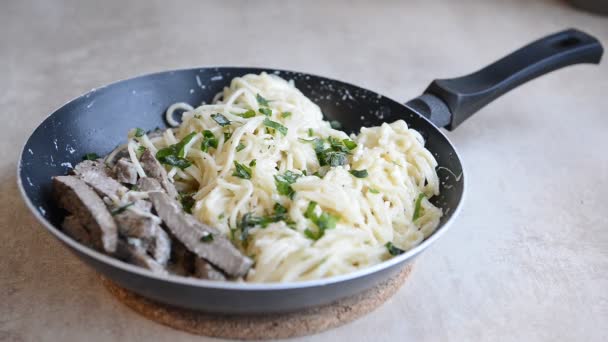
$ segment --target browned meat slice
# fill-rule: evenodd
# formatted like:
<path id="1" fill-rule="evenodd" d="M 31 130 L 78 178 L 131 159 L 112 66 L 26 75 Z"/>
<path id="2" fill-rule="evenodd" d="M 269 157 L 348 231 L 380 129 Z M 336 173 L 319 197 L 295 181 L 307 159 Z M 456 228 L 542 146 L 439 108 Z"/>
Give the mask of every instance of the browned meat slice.
<path id="1" fill-rule="evenodd" d="M 158 225 L 154 234 L 154 238 L 149 248 L 151 253 L 156 261 L 162 265 L 166 265 L 170 257 L 171 253 L 171 240 L 167 233 Z"/>
<path id="2" fill-rule="evenodd" d="M 156 179 L 161 185 L 165 190 L 170 197 L 174 199 L 178 197 L 178 193 L 174 185 L 170 181 L 168 177 L 165 169 L 158 161 L 154 156 L 150 150 L 145 150 L 140 158 L 140 162 L 147 176 Z"/>
<path id="3" fill-rule="evenodd" d="M 95 189 L 100 194 L 104 196 L 114 197 L 129 190 L 113 178 L 113 172 L 100 160 L 85 160 L 74 167 L 74 173 L 81 179 Z"/>
<path id="4" fill-rule="evenodd" d="M 186 246 L 187 248 L 198 256 L 207 260 L 230 276 L 244 276 L 252 265 L 252 260 L 243 254 L 227 239 L 220 234 L 216 229 L 203 224 L 198 221 L 191 215 L 184 212 L 178 202 L 172 199 L 166 194 L 162 192 L 150 192 L 149 195 L 158 215 L 165 223 L 174 236 Z"/>
<path id="5" fill-rule="evenodd" d="M 93 246 L 97 249 L 112 253 L 116 252 L 117 236 L 117 226 L 112 216 L 103 201 L 86 183 L 74 176 L 57 176 L 53 178 L 53 192 L 59 206 L 67 210 L 74 216 L 76 216 L 79 222 L 88 229 Z"/>
<path id="6" fill-rule="evenodd" d="M 80 222 L 77 216 L 73 215 L 68 215 L 70 216 L 66 216 L 62 224 L 63 231 L 65 232 L 75 240 L 79 242 L 88 246 L 93 246 L 91 239 L 90 233 Z"/>
<path id="7" fill-rule="evenodd" d="M 129 210 L 124 211 L 115 215 L 114 218 L 118 226 L 119 231 L 123 236 L 147 239 L 151 239 L 154 235 L 158 226 L 158 224 L 151 218 Z"/>
<path id="8" fill-rule="evenodd" d="M 138 175 L 134 164 L 126 158 L 122 158 L 117 161 L 113 169 L 117 180 L 122 183 L 132 184 L 136 184 Z"/>
<path id="9" fill-rule="evenodd" d="M 225 281 L 226 277 L 223 273 L 216 268 L 205 260 L 201 258 L 195 258 L 194 265 L 194 276 L 198 278 L 205 279 L 220 281 Z"/>
<path id="10" fill-rule="evenodd" d="M 145 248 L 138 239 L 129 239 L 126 241 L 120 240 L 118 243 L 118 250 L 117 254 L 126 261 L 135 265 L 146 268 L 154 272 L 162 275 L 166 275 L 167 271 L 164 266 L 159 263 L 147 254 Z"/>

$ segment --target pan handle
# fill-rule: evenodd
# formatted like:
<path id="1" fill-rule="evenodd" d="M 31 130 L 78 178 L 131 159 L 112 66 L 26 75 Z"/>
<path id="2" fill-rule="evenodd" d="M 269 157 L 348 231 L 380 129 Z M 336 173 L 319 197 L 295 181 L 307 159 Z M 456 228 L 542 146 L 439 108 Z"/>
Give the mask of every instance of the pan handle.
<path id="1" fill-rule="evenodd" d="M 484 106 L 510 90 L 530 80 L 560 68 L 579 63 L 599 63 L 603 53 L 602 45 L 597 39 L 585 33 L 575 29 L 569 29 L 545 37 L 531 43 L 480 70 L 465 76 L 449 79 L 438 79 L 433 81 L 421 96 L 410 101 L 406 105 L 427 117 L 438 126 L 452 130 L 465 120 Z"/>

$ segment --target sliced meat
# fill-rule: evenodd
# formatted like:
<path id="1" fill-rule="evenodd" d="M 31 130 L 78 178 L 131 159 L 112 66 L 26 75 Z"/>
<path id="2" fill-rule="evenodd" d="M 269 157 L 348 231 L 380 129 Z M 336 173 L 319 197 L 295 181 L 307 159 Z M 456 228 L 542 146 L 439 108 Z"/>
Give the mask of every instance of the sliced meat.
<path id="1" fill-rule="evenodd" d="M 205 260 L 201 258 L 195 258 L 194 265 L 194 276 L 201 279 L 206 279 L 218 281 L 223 281 L 227 280 L 226 276 L 219 270 Z"/>
<path id="2" fill-rule="evenodd" d="M 145 247 L 136 239 L 128 239 L 127 241 L 121 240 L 118 243 L 118 250 L 117 254 L 119 254 L 121 258 L 128 262 L 141 267 L 147 268 L 155 273 L 163 275 L 167 275 L 168 273 L 164 266 L 159 263 L 150 256 L 146 254 Z"/>
<path id="3" fill-rule="evenodd" d="M 198 256 L 207 260 L 230 276 L 244 276 L 252 265 L 252 260 L 241 253 L 229 240 L 224 237 L 215 229 L 199 222 L 191 215 L 184 212 L 178 202 L 172 199 L 166 194 L 162 192 L 149 192 L 150 198 L 159 216 L 165 223 L 174 236 L 186 246 L 187 248 Z M 213 235 L 212 239 L 205 238 L 210 234 Z"/>
<path id="4" fill-rule="evenodd" d="M 126 192 L 129 190 L 113 178 L 113 172 L 100 160 L 85 160 L 74 167 L 74 174 L 92 187 L 102 196 L 114 197 Z"/>
<path id="5" fill-rule="evenodd" d="M 116 249 L 118 233 L 116 223 L 103 201 L 85 182 L 74 176 L 57 176 L 53 178 L 53 192 L 59 206 L 69 211 L 89 231 L 92 245 L 99 250 L 103 250 L 109 253 L 114 253 Z"/>
<path id="6" fill-rule="evenodd" d="M 132 184 L 136 184 L 138 175 L 134 164 L 130 160 L 123 158 L 118 160 L 114 166 L 113 170 L 115 175 L 118 182 L 123 183 Z"/>
<path id="7" fill-rule="evenodd" d="M 66 233 L 78 242 L 88 246 L 93 247 L 91 239 L 90 232 L 81 223 L 76 215 L 70 215 L 66 216 L 62 224 L 63 231 Z"/>
<path id="8" fill-rule="evenodd" d="M 166 265 L 171 255 L 171 240 L 168 234 L 158 225 L 154 235 L 154 238 L 149 248 L 151 254 L 157 262 L 163 265 Z"/>
<path id="9" fill-rule="evenodd" d="M 152 208 L 151 202 L 139 199 L 134 202 L 133 207 L 138 211 L 131 210 L 128 208 L 120 213 L 113 216 L 116 222 L 117 222 L 120 234 L 127 237 L 132 237 L 151 240 L 154 236 L 157 229 L 161 229 L 158 226 L 158 220 L 156 220 L 150 215 L 149 215 Z"/>
<path id="10" fill-rule="evenodd" d="M 140 191 L 164 191 L 162 187 L 158 181 L 156 179 L 148 177 L 143 177 L 138 180 L 137 185 Z"/>
<path id="11" fill-rule="evenodd" d="M 141 155 L 140 162 L 147 176 L 156 179 L 166 191 L 170 198 L 178 198 L 178 193 L 174 185 L 170 181 L 168 177 L 165 169 L 158 161 L 150 150 L 146 149 Z"/>
<path id="12" fill-rule="evenodd" d="M 128 144 L 123 144 L 118 146 L 107 155 L 104 159 L 104 163 L 110 166 L 114 166 L 119 159 L 124 158 L 130 158 L 128 150 Z"/>

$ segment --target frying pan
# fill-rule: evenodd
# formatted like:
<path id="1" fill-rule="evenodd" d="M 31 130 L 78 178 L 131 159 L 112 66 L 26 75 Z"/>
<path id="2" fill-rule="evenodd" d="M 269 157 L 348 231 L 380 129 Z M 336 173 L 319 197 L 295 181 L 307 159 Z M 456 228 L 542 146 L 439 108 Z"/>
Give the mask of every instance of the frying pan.
<path id="1" fill-rule="evenodd" d="M 178 307 L 221 313 L 264 313 L 289 311 L 325 304 L 362 291 L 388 278 L 410 262 L 445 232 L 462 206 L 465 184 L 462 164 L 457 152 L 440 128 L 451 130 L 489 102 L 524 82 L 559 68 L 578 63 L 599 63 L 603 50 L 598 40 L 578 30 L 570 29 L 540 39 L 474 73 L 460 78 L 434 80 L 422 95 L 404 104 L 355 85 L 306 73 L 262 68 L 226 67 L 208 67 L 160 72 L 117 82 L 91 91 L 69 102 L 51 114 L 36 128 L 24 146 L 18 166 L 18 183 L 25 202 L 43 226 L 89 266 L 121 286 L 151 299 Z M 441 179 L 440 194 L 431 200 L 444 214 L 436 231 L 418 246 L 401 255 L 377 265 L 349 274 L 318 280 L 289 283 L 258 284 L 208 281 L 174 276 L 164 277 L 105 255 L 74 241 L 59 229 L 64 213 L 51 200 L 51 177 L 66 174 L 71 166 L 77 164 L 85 153 L 107 154 L 125 139 L 127 131 L 134 127 L 149 129 L 164 127 L 163 113 L 171 103 L 185 102 L 195 105 L 210 101 L 233 77 L 262 72 L 272 73 L 294 81 L 297 88 L 319 105 L 328 120 L 339 120 L 346 132 L 357 132 L 362 126 L 373 126 L 402 119 L 424 136 L 426 145 L 438 162 L 437 171 Z"/>

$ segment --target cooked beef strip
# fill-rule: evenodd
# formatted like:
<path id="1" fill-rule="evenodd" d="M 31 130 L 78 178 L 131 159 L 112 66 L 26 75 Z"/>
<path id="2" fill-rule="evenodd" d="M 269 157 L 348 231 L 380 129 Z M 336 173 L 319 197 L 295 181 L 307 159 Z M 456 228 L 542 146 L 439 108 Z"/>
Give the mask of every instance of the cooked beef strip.
<path id="1" fill-rule="evenodd" d="M 65 232 L 75 240 L 83 244 L 88 246 L 93 247 L 93 242 L 92 244 L 90 233 L 85 226 L 82 225 L 82 224 L 76 215 L 70 215 L 66 216 L 62 224 L 63 231 Z"/>
<path id="2" fill-rule="evenodd" d="M 152 243 L 150 245 L 149 250 L 151 254 L 157 262 L 163 265 L 166 265 L 171 255 L 171 247 L 172 243 L 170 238 L 168 234 L 159 226 L 157 226 Z"/>
<path id="3" fill-rule="evenodd" d="M 152 218 L 148 217 L 127 209 L 127 210 L 113 216 L 118 226 L 119 231 L 123 236 L 147 239 L 151 239 L 154 235 L 157 229 L 158 225 Z"/>
<path id="4" fill-rule="evenodd" d="M 202 279 L 206 279 L 218 281 L 223 281 L 227 280 L 226 276 L 219 270 L 205 260 L 201 258 L 195 258 L 194 265 L 194 271 L 193 276 Z"/>
<path id="5" fill-rule="evenodd" d="M 168 177 L 167 173 L 165 169 L 158 161 L 150 150 L 146 149 L 142 154 L 140 158 L 140 162 L 147 176 L 156 179 L 166 191 L 170 198 L 174 199 L 178 197 L 178 193 L 174 185 L 170 181 Z"/>
<path id="6" fill-rule="evenodd" d="M 129 160 L 125 158 L 120 158 L 116 163 L 113 169 L 117 180 L 122 183 L 132 184 L 136 184 L 138 175 L 134 164 Z"/>
<path id="7" fill-rule="evenodd" d="M 99 250 L 104 250 L 109 253 L 113 253 L 116 251 L 117 237 L 118 236 L 116 223 L 111 215 L 102 199 L 84 182 L 75 176 L 57 176 L 53 178 L 53 193 L 57 200 L 58 205 L 67 210 L 73 215 L 77 217 L 82 226 L 87 227 L 90 234 L 92 245 Z"/>
<path id="8" fill-rule="evenodd" d="M 150 256 L 146 254 L 145 247 L 136 239 L 127 239 L 127 241 L 121 239 L 118 243 L 118 254 L 126 261 L 135 265 L 143 267 L 148 269 L 154 272 L 159 274 L 164 275 L 168 274 L 164 266 L 159 263 Z"/>
<path id="9" fill-rule="evenodd" d="M 174 236 L 184 244 L 187 248 L 198 256 L 207 260 L 230 276 L 244 276 L 252 265 L 252 260 L 241 253 L 229 240 L 222 236 L 218 230 L 203 224 L 190 215 L 184 212 L 178 202 L 162 192 L 154 192 L 149 192 L 150 198 L 158 215 L 165 223 Z M 201 239 L 209 234 L 213 234 L 213 239 L 205 242 Z"/>
<path id="10" fill-rule="evenodd" d="M 162 187 L 158 181 L 156 179 L 148 177 L 143 177 L 145 178 L 140 178 L 137 183 L 137 185 L 140 191 L 164 191 Z"/>
<path id="11" fill-rule="evenodd" d="M 113 178 L 113 172 L 100 160 L 86 160 L 74 166 L 74 174 L 95 189 L 101 196 L 107 196 L 112 198 L 128 191 L 129 190 Z"/>

